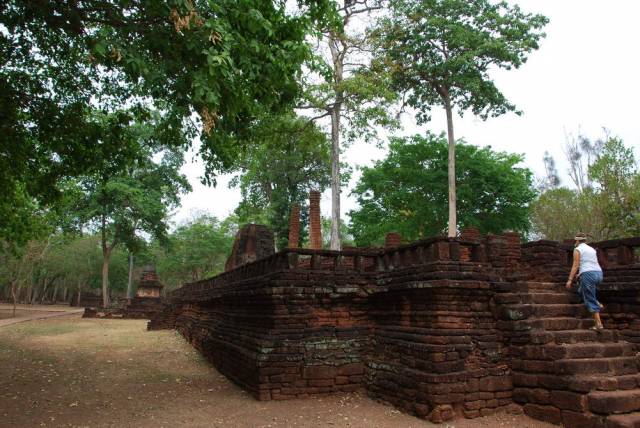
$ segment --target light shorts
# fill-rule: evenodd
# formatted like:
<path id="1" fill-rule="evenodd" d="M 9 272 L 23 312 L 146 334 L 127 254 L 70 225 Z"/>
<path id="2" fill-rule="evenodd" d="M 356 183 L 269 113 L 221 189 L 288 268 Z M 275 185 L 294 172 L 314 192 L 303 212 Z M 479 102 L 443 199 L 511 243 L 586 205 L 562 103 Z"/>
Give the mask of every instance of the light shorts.
<path id="1" fill-rule="evenodd" d="M 581 296 L 584 303 L 590 313 L 600 312 L 600 305 L 596 297 L 597 287 L 603 280 L 603 273 L 600 271 L 588 271 L 580 274 L 579 283 L 580 284 L 577 291 Z"/>

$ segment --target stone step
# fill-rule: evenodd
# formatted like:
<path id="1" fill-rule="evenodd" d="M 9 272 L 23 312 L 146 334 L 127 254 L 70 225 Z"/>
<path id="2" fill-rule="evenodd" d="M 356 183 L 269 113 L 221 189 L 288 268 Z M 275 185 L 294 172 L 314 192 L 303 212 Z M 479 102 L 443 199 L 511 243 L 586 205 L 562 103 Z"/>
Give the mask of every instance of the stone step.
<path id="1" fill-rule="evenodd" d="M 523 281 L 525 282 L 507 283 L 496 284 L 495 288 L 498 293 L 511 293 L 534 292 L 551 292 L 566 291 L 563 284 L 559 282 L 531 282 Z"/>
<path id="2" fill-rule="evenodd" d="M 635 356 L 630 357 L 597 358 L 583 359 L 564 359 L 555 361 L 554 365 L 555 373 L 561 375 L 567 375 L 571 374 L 580 375 L 588 375 L 597 373 L 619 375 L 634 374 L 638 374 L 638 365 L 639 359 Z"/>
<path id="3" fill-rule="evenodd" d="M 547 349 L 548 355 L 552 355 L 554 359 L 560 359 L 564 358 L 573 359 L 599 358 L 628 357 L 636 357 L 635 352 L 630 344 L 625 342 L 587 342 L 585 343 L 566 344 L 556 345 L 547 345 Z"/>
<path id="4" fill-rule="evenodd" d="M 498 308 L 498 316 L 500 320 L 516 321 L 536 317 L 542 318 L 557 317 L 573 317 L 582 318 L 589 315 L 583 304 L 514 304 L 512 305 L 505 305 Z"/>
<path id="5" fill-rule="evenodd" d="M 515 387 L 551 390 L 566 390 L 581 393 L 586 393 L 594 391 L 603 391 L 626 390 L 640 388 L 640 373 L 624 375 L 596 374 L 576 375 L 534 374 L 513 370 L 513 383 Z"/>
<path id="6" fill-rule="evenodd" d="M 534 360 L 547 360 L 574 359 L 600 358 L 630 356 L 635 356 L 636 354 L 631 345 L 625 342 L 578 342 L 580 343 L 557 344 L 553 343 L 541 345 L 515 347 L 511 351 L 511 355 L 518 358 Z"/>
<path id="7" fill-rule="evenodd" d="M 533 317 L 545 318 L 552 317 L 576 317 L 580 318 L 589 316 L 588 312 L 583 304 L 515 304 L 501 307 L 499 310 L 499 317 L 504 320 L 521 320 Z"/>
<path id="8" fill-rule="evenodd" d="M 564 292 L 562 293 L 529 293 L 532 303 L 537 304 L 582 304 L 581 297 L 575 293 Z"/>
<path id="9" fill-rule="evenodd" d="M 573 330 L 543 331 L 542 330 L 530 332 L 530 343 L 535 344 L 544 344 L 549 343 L 564 344 L 586 342 L 618 342 L 618 332 L 614 330 L 610 330 L 606 329 L 598 332 L 590 329 L 575 329 Z"/>
<path id="10" fill-rule="evenodd" d="M 603 391 L 630 390 L 640 388 L 640 373 L 616 376 L 602 375 L 583 375 L 569 376 L 564 378 L 564 387 L 572 391 L 579 392 Z"/>
<path id="11" fill-rule="evenodd" d="M 552 317 L 548 318 L 544 318 L 535 320 L 532 320 L 532 327 L 550 331 L 573 330 L 587 330 L 594 325 L 594 320 L 586 318 L 562 317 Z"/>
<path id="12" fill-rule="evenodd" d="M 519 331 L 542 330 L 552 331 L 565 330 L 577 330 L 588 329 L 594 325 L 594 320 L 587 318 L 565 317 L 549 317 L 547 318 L 531 318 L 523 320 L 513 321 L 498 321 L 497 328 L 508 331 Z"/>
<path id="13" fill-rule="evenodd" d="M 518 287 L 522 287 L 529 291 L 566 291 L 564 284 L 556 282 L 535 282 L 530 281 L 526 282 L 520 282 L 515 285 Z"/>
<path id="14" fill-rule="evenodd" d="M 494 302 L 499 305 L 508 304 L 574 304 L 581 303 L 580 296 L 574 293 L 566 292 L 530 292 L 528 293 L 505 293 L 495 295 Z"/>
<path id="15" fill-rule="evenodd" d="M 605 420 L 604 428 L 640 428 L 640 412 L 634 412 L 625 414 L 615 415 L 608 416 Z"/>
<path id="16" fill-rule="evenodd" d="M 571 316 L 582 317 L 589 314 L 583 304 L 537 304 L 533 306 L 533 315 L 539 317 L 552 317 Z"/>
<path id="17" fill-rule="evenodd" d="M 513 370 L 524 373 L 537 374 L 552 374 L 560 376 L 579 375 L 607 375 L 612 376 L 638 374 L 638 365 L 639 359 L 635 356 L 624 356 L 622 357 L 600 358 L 583 358 L 573 359 L 569 358 L 558 360 L 537 360 L 515 359 L 512 362 Z"/>
<path id="18" fill-rule="evenodd" d="M 640 410 L 640 389 L 632 389 L 630 390 L 604 391 L 596 391 L 592 392 L 587 395 L 588 405 L 589 409 L 594 413 L 607 415 L 612 414 L 628 413 Z"/>

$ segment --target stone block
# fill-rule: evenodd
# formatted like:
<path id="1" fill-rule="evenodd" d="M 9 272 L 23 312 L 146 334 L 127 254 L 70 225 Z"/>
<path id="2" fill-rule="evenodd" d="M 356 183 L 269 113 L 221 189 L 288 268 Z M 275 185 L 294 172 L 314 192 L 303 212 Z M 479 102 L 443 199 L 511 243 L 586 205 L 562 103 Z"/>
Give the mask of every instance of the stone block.
<path id="1" fill-rule="evenodd" d="M 569 428 L 600 428 L 604 426 L 603 418 L 596 415 L 566 410 L 562 410 L 562 423 L 564 427 Z"/>
<path id="2" fill-rule="evenodd" d="M 527 416 L 554 424 L 559 425 L 562 421 L 562 417 L 561 412 L 558 408 L 551 406 L 546 405 L 530 404 L 524 404 L 524 412 Z"/>
<path id="3" fill-rule="evenodd" d="M 561 409 L 578 411 L 582 412 L 586 410 L 586 396 L 583 394 L 573 392 L 565 391 L 551 391 L 551 404 Z"/>
<path id="4" fill-rule="evenodd" d="M 337 374 L 343 376 L 360 375 L 364 374 L 365 368 L 364 364 L 360 363 L 353 363 L 349 364 L 338 366 L 337 370 Z"/>
<path id="5" fill-rule="evenodd" d="M 304 368 L 304 379 L 335 379 L 337 372 L 336 367 L 332 366 L 324 366 L 319 365 L 315 366 L 308 366 Z"/>
<path id="6" fill-rule="evenodd" d="M 494 408 L 482 408 L 484 409 L 480 409 L 480 412 L 481 416 L 485 417 L 486 416 L 490 416 L 496 413 L 496 409 Z"/>
<path id="7" fill-rule="evenodd" d="M 431 409 L 427 404 L 417 403 L 416 402 L 413 406 L 415 414 L 419 417 L 425 419 L 429 416 Z"/>
<path id="8" fill-rule="evenodd" d="M 472 401 L 464 403 L 464 409 L 467 410 L 478 410 L 486 406 L 486 401 L 484 400 L 475 400 L 477 401 Z"/>
<path id="9" fill-rule="evenodd" d="M 329 387 L 334 385 L 334 380 L 332 379 L 309 379 L 308 384 L 313 387 Z"/>
<path id="10" fill-rule="evenodd" d="M 618 391 L 595 391 L 588 394 L 588 404 L 589 408 L 592 412 L 601 414 L 622 413 L 626 413 L 640 410 L 640 390 L 620 390 Z"/>
<path id="11" fill-rule="evenodd" d="M 463 414 L 465 418 L 469 419 L 473 419 L 477 418 L 481 416 L 480 410 L 463 410 Z"/>
<path id="12" fill-rule="evenodd" d="M 504 391 L 513 389 L 513 383 L 511 377 L 505 376 L 500 377 L 489 377 L 481 379 L 479 386 L 480 391 L 496 392 L 494 391 Z"/>
<path id="13" fill-rule="evenodd" d="M 436 406 L 429 415 L 429 420 L 434 423 L 442 423 L 451 420 L 455 417 L 455 413 L 451 405 L 442 404 Z"/>

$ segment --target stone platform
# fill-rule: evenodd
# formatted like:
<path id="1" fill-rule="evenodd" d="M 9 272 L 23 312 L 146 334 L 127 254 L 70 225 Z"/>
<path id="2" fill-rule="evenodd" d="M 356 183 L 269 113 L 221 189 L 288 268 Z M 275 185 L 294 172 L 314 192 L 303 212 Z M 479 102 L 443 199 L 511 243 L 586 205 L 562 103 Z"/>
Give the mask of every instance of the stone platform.
<path id="1" fill-rule="evenodd" d="M 433 238 L 408 245 L 382 249 L 359 249 L 336 252 L 323 250 L 289 249 L 236 268 L 214 278 L 189 284 L 169 294 L 161 310 L 149 322 L 149 329 L 176 329 L 224 374 L 260 400 L 299 398 L 359 390 L 412 414 L 438 423 L 458 417 L 474 418 L 520 404 L 529 416 L 570 427 L 640 427 L 640 376 L 637 353 L 640 349 L 640 283 L 639 238 L 597 243 L 606 270 L 599 297 L 606 307 L 603 317 L 607 331 L 599 333 L 587 329 L 592 323 L 574 294 L 563 289 L 571 262 L 571 247 L 547 240 L 523 245 L 515 234 L 464 239 Z"/>

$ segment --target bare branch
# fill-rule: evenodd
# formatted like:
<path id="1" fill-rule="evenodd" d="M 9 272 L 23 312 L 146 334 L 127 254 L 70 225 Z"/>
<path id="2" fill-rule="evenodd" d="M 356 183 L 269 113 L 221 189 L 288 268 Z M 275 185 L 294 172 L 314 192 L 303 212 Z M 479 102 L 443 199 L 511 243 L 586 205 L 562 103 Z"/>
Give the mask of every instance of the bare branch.
<path id="1" fill-rule="evenodd" d="M 322 118 L 327 117 L 331 115 L 331 113 L 332 112 L 328 111 L 326 113 L 316 116 L 309 118 L 309 121 L 312 122 L 316 120 L 318 120 Z"/>

